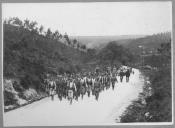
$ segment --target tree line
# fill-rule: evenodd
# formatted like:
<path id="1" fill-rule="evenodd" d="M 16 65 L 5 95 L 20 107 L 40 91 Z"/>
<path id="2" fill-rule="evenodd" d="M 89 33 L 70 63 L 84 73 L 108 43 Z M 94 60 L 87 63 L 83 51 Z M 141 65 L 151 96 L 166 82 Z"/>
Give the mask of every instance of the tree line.
<path id="1" fill-rule="evenodd" d="M 62 34 L 57 30 L 53 32 L 49 27 L 45 32 L 44 28 L 45 29 L 43 25 L 40 25 L 40 27 L 36 21 L 31 21 L 27 19 L 26 19 L 23 21 L 21 20 L 17 17 L 12 17 L 8 19 L 4 19 L 3 24 L 7 24 L 19 27 L 20 28 L 26 29 L 27 30 L 33 33 L 33 34 L 37 34 L 45 37 L 49 39 L 61 42 L 65 44 L 66 45 L 79 50 L 82 51 L 87 51 L 87 49 L 86 45 L 81 43 L 76 39 L 71 39 L 68 35 L 67 33 L 63 34 Z"/>

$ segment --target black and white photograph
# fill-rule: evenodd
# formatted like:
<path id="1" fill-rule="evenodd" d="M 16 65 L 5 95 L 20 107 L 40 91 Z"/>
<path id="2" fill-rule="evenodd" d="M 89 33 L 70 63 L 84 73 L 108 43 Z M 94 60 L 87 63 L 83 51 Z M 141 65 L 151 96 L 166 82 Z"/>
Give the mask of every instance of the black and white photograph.
<path id="1" fill-rule="evenodd" d="M 2 29 L 3 81 L 2 91 L 3 117 L 3 126 L 7 127 L 34 126 L 95 126 L 118 125 L 169 125 L 173 124 L 173 87 L 172 58 L 173 54 L 172 31 L 172 1 L 141 1 L 143 2 L 133 1 L 123 2 L 66 2 L 44 3 L 2 3 Z"/>

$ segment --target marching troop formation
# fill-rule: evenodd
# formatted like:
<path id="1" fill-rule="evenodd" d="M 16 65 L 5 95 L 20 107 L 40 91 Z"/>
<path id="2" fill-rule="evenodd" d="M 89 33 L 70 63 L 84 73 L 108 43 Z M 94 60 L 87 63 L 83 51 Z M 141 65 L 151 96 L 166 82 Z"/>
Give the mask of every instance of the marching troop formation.
<path id="1" fill-rule="evenodd" d="M 96 100 L 98 100 L 99 94 L 101 92 L 106 89 L 106 90 L 110 88 L 112 86 L 113 91 L 115 87 L 115 83 L 118 82 L 117 77 L 118 75 L 120 78 L 120 82 L 124 81 L 123 80 L 123 77 L 126 76 L 126 82 L 129 82 L 129 78 L 131 73 L 134 73 L 130 67 L 123 66 L 117 69 L 114 67 L 112 71 L 110 68 L 110 67 L 105 71 L 101 72 L 99 68 L 97 68 L 96 67 L 95 72 L 81 73 L 73 74 L 69 74 L 59 75 L 55 78 L 46 79 L 45 82 L 45 89 L 49 94 L 51 96 L 52 100 L 54 99 L 54 95 L 57 94 L 59 99 L 61 100 L 64 98 L 69 100 L 71 105 L 73 100 L 73 99 L 78 100 L 78 97 L 81 97 L 83 100 L 83 96 L 87 94 L 89 98 L 91 96 L 89 95 L 94 95 Z"/>

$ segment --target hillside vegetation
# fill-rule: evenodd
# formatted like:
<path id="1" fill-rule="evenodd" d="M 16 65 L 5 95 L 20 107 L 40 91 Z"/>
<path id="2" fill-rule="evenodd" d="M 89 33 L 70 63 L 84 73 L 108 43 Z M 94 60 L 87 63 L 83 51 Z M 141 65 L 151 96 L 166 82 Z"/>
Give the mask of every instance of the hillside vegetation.
<path id="1" fill-rule="evenodd" d="M 155 70 L 145 71 L 146 70 L 141 70 L 146 77 L 145 84 L 144 91 L 141 95 L 140 93 L 140 98 L 138 101 L 134 101 L 132 105 L 130 105 L 121 118 L 121 122 L 171 122 L 172 120 L 172 78 L 171 73 L 172 75 L 171 62 L 171 39 L 170 37 L 169 42 L 165 42 L 161 44 L 157 50 L 158 54 L 156 55 L 147 56 L 145 59 L 145 64 L 155 67 Z"/>
<path id="2" fill-rule="evenodd" d="M 135 59 L 132 53 L 129 49 L 125 48 L 121 45 L 116 44 L 115 42 L 110 42 L 105 46 L 107 47 L 105 47 L 99 51 L 98 55 L 97 55 L 99 59 L 99 62 L 104 65 L 109 65 L 114 66 L 112 65 L 117 65 L 117 67 L 120 65 L 129 65 L 130 63 L 134 63 Z"/>
<path id="3" fill-rule="evenodd" d="M 31 22 L 28 26 L 24 23 L 28 23 L 29 21 L 20 24 L 19 19 L 14 18 L 12 21 L 4 22 L 3 27 L 3 31 L 4 39 L 3 37 L 4 55 L 4 59 L 3 63 L 4 67 L 3 69 L 4 83 L 5 88 L 4 93 L 4 101 L 5 105 L 11 105 L 17 102 L 18 98 L 22 98 L 25 100 L 29 100 L 25 96 L 26 90 L 34 89 L 34 91 L 37 91 L 36 94 L 41 92 L 45 93 L 43 89 L 44 87 L 44 80 L 48 74 L 54 75 L 66 73 L 70 73 L 77 72 L 81 71 L 83 64 L 84 66 L 84 61 L 86 57 L 86 52 L 84 46 L 79 43 L 76 43 L 78 47 L 72 47 L 71 40 L 68 44 L 68 36 L 63 37 L 63 36 L 58 39 L 52 36 L 51 32 L 47 32 L 43 34 L 35 29 L 38 27 L 30 27 L 36 22 Z M 83 46 L 83 50 L 82 48 L 78 46 Z"/>

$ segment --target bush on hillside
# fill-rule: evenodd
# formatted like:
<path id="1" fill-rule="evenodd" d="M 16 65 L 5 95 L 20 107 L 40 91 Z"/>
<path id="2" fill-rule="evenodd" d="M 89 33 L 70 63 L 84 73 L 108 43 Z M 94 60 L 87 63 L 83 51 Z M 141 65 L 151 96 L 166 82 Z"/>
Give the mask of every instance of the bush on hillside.
<path id="1" fill-rule="evenodd" d="M 14 94 L 13 93 L 6 90 L 4 92 L 4 104 L 5 106 L 17 104 L 17 99 L 16 99 Z"/>
<path id="2" fill-rule="evenodd" d="M 100 59 L 100 63 L 102 63 L 103 65 L 103 63 L 111 65 L 118 64 L 115 62 L 118 62 L 124 64 L 124 65 L 130 63 L 134 60 L 134 56 L 133 55 L 129 50 L 129 49 L 124 48 L 123 46 L 119 45 L 115 42 L 110 42 L 107 46 L 102 49 L 98 54 L 98 58 Z"/>
<path id="3" fill-rule="evenodd" d="M 172 96 L 171 91 L 172 93 L 171 82 L 171 72 L 170 68 L 165 68 L 155 73 L 151 79 L 153 95 L 147 98 L 146 100 L 147 104 L 147 108 L 152 116 L 152 119 L 149 121 L 155 122 L 153 121 L 159 122 L 164 121 L 164 122 L 173 120 L 172 119 Z"/>

